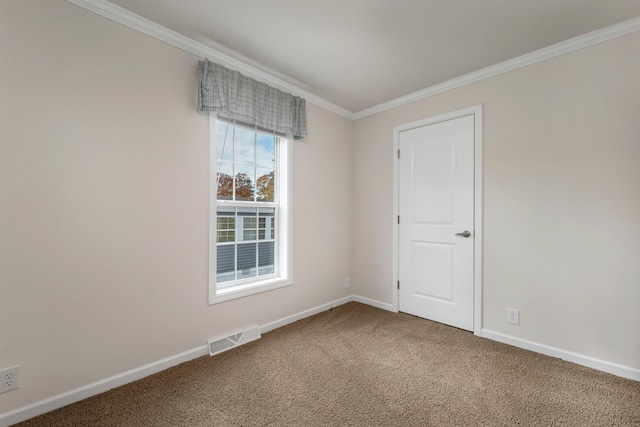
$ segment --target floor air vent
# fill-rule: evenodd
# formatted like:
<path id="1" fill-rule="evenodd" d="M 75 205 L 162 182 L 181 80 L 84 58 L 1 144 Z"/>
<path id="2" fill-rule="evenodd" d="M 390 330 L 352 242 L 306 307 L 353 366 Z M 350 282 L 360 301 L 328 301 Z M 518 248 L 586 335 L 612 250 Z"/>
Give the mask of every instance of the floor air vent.
<path id="1" fill-rule="evenodd" d="M 227 350 L 258 339 L 261 337 L 260 331 L 258 325 L 254 325 L 243 330 L 227 336 L 210 340 L 208 341 L 209 353 L 212 356 Z"/>

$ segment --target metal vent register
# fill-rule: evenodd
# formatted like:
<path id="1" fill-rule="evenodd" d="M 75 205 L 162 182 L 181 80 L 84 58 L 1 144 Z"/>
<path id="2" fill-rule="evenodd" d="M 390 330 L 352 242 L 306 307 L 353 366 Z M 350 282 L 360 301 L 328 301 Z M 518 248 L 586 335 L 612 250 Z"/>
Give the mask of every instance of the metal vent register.
<path id="1" fill-rule="evenodd" d="M 258 339 L 261 338 L 260 328 L 256 325 L 250 327 L 226 336 L 214 339 L 208 341 L 209 353 L 211 356 Z"/>

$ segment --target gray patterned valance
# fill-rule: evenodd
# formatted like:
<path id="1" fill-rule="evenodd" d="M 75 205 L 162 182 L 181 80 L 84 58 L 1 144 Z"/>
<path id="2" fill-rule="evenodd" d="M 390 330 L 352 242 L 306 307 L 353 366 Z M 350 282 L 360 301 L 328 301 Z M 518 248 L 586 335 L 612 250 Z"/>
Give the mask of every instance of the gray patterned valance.
<path id="1" fill-rule="evenodd" d="M 295 139 L 303 139 L 307 136 L 306 121 L 306 103 L 304 98 L 297 97 L 234 71 L 206 59 L 199 62 L 198 111 L 215 112 L 229 118 L 275 131 L 279 131 L 291 136 Z"/>

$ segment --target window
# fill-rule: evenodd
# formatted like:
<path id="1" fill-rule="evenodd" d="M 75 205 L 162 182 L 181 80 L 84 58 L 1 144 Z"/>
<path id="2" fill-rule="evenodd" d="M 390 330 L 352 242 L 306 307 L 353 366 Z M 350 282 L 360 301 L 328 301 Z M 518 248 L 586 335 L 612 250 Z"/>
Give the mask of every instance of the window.
<path id="1" fill-rule="evenodd" d="M 289 169 L 290 171 L 290 141 L 281 135 L 233 122 L 213 115 L 211 121 L 211 132 L 210 163 L 211 167 L 210 240 L 210 259 L 209 298 L 211 304 L 291 284 Z"/>

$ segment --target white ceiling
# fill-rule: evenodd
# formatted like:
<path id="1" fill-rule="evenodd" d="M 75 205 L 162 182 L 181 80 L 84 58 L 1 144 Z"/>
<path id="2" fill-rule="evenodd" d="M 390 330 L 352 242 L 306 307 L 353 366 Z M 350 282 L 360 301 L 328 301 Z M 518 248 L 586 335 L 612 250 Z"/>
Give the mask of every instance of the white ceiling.
<path id="1" fill-rule="evenodd" d="M 640 0 L 110 0 L 115 4 L 305 90 L 353 112 L 359 111 L 492 65 L 640 15 Z"/>

